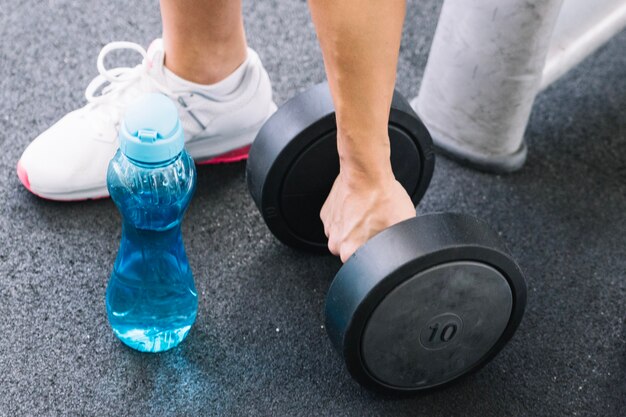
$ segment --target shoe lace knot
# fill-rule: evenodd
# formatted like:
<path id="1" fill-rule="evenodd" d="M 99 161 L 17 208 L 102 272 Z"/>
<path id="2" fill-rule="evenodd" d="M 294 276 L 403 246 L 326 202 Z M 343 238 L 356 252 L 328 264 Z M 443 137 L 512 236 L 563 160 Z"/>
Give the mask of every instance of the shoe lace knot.
<path id="1" fill-rule="evenodd" d="M 131 86 L 135 85 L 143 79 L 148 80 L 161 92 L 165 92 L 165 88 L 157 83 L 148 73 L 151 67 L 151 62 L 147 51 L 141 46 L 132 42 L 119 41 L 109 43 L 103 47 L 98 56 L 97 61 L 97 67 L 99 74 L 90 82 L 85 91 L 85 97 L 89 103 L 94 104 L 104 103 L 113 104 L 120 106 L 124 105 L 123 100 L 118 100 L 125 91 Z M 110 69 L 105 68 L 104 61 L 107 55 L 111 52 L 117 50 L 132 50 L 137 52 L 141 55 L 143 59 L 141 64 L 134 67 L 118 67 Z M 101 94 L 96 94 L 99 90 Z"/>

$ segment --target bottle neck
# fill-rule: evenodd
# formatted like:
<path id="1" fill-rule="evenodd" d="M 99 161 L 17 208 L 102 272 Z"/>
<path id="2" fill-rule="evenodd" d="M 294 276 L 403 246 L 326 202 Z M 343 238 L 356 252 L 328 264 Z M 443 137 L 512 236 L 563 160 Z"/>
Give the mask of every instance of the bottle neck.
<path id="1" fill-rule="evenodd" d="M 150 169 L 159 168 L 169 165 L 176 161 L 182 155 L 182 151 L 172 158 L 164 161 L 154 162 L 145 162 L 137 160 L 127 156 L 126 154 L 122 154 L 128 159 L 128 161 L 137 166 Z"/>

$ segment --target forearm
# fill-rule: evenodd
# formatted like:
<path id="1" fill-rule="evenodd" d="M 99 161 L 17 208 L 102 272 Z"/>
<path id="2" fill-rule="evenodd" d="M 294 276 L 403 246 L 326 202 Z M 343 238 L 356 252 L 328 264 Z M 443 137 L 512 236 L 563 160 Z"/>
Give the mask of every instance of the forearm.
<path id="1" fill-rule="evenodd" d="M 393 94 L 402 28 L 405 12 L 405 0 L 308 0 L 321 47 L 330 88 L 336 110 L 338 129 L 338 146 L 342 171 L 374 179 L 390 172 L 388 126 L 389 110 Z"/>

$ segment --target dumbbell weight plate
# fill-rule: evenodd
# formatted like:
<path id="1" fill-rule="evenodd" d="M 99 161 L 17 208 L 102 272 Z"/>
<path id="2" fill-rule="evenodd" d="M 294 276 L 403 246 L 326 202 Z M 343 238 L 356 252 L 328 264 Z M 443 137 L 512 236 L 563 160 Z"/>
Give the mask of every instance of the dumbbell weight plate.
<path id="1" fill-rule="evenodd" d="M 247 168 L 247 179 L 250 192 L 271 232 L 284 243 L 291 246 L 321 252 L 327 252 L 327 241 L 319 215 L 322 206 L 339 172 L 339 159 L 336 147 L 336 123 L 333 103 L 327 83 L 321 83 L 287 101 L 264 125 L 258 134 L 250 150 Z M 403 185 L 416 205 L 425 193 L 431 180 L 434 167 L 434 157 L 431 138 L 426 129 L 407 102 L 399 93 L 395 92 L 390 110 L 389 125 L 392 167 L 397 180 Z"/>
<path id="2" fill-rule="evenodd" d="M 499 352 L 515 331 L 522 317 L 526 300 L 526 287 L 522 273 L 497 235 L 485 224 L 470 216 L 455 214 L 431 214 L 410 219 L 386 229 L 368 241 L 343 265 L 330 287 L 325 306 L 326 328 L 330 338 L 337 350 L 342 353 L 348 369 L 354 378 L 367 387 L 380 391 L 415 392 L 441 386 L 480 368 Z"/>

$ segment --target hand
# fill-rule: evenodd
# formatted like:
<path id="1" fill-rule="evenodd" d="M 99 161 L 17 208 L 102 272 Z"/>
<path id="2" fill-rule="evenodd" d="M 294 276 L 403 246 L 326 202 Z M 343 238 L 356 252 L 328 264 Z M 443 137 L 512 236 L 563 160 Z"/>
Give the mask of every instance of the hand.
<path id="1" fill-rule="evenodd" d="M 387 227 L 416 216 L 415 207 L 406 191 L 399 182 L 395 180 L 392 172 L 373 179 L 350 175 L 343 170 L 338 176 L 326 201 L 322 208 L 320 215 L 328 241 L 329 250 L 344 262 L 362 245 L 370 238 Z"/>

